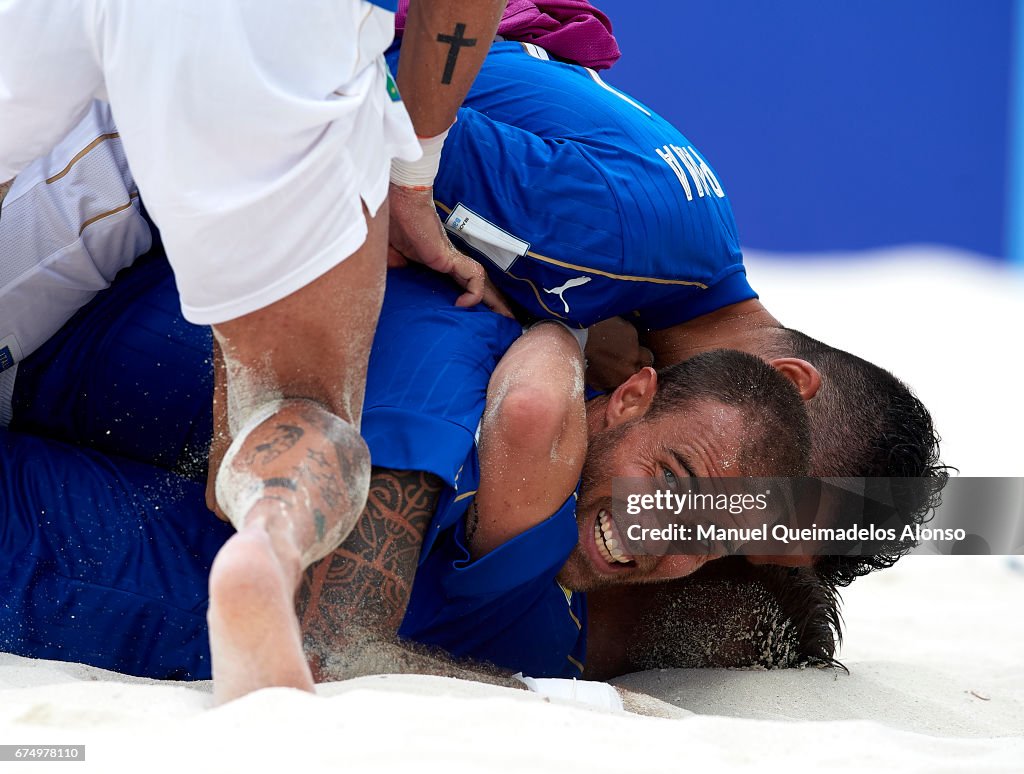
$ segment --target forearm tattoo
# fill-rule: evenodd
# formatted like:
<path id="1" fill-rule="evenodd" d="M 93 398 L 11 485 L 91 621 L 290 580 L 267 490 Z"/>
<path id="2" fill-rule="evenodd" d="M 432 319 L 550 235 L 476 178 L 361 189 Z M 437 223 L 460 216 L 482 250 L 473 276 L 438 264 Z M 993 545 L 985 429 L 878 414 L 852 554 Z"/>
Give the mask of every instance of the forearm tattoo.
<path id="1" fill-rule="evenodd" d="M 451 84 L 460 49 L 464 47 L 475 47 L 478 39 L 463 37 L 467 26 L 463 23 L 456 23 L 453 34 L 437 34 L 436 41 L 450 45 L 444 71 L 441 80 L 441 84 Z"/>
<path id="2" fill-rule="evenodd" d="M 404 616 L 417 566 L 423 537 L 434 512 L 442 486 L 441 479 L 431 474 L 418 471 L 398 471 L 374 468 L 366 507 L 349 536 L 334 552 L 307 570 L 297 595 L 297 609 L 309 655 L 315 660 L 322 660 L 347 647 L 355 629 L 379 633 L 392 641 Z"/>

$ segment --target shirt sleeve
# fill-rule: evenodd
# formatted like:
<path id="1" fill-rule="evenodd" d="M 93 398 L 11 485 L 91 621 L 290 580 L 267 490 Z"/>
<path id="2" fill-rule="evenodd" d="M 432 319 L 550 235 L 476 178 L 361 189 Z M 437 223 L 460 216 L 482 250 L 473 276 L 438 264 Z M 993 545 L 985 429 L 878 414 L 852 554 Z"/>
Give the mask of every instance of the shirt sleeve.
<path id="1" fill-rule="evenodd" d="M 670 300 L 663 301 L 634 311 L 633 316 L 634 323 L 644 330 L 662 330 L 688 321 L 730 305 L 758 297 L 747 280 L 745 267 L 740 263 L 729 267 L 711 282 L 706 289 L 694 288 L 680 288 Z"/>

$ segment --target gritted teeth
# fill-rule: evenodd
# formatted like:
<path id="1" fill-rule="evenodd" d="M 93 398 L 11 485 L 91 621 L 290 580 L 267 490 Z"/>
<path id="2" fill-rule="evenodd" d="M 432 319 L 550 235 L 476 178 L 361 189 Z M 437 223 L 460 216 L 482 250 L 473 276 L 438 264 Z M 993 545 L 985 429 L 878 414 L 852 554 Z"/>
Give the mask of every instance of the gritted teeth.
<path id="1" fill-rule="evenodd" d="M 598 515 L 594 530 L 597 548 L 602 557 L 610 564 L 630 564 L 633 558 L 623 551 L 621 539 L 608 511 L 601 510 Z"/>
<path id="2" fill-rule="evenodd" d="M 595 542 L 598 552 L 604 560 L 610 564 L 614 564 L 615 563 L 604 542 L 603 535 L 598 522 L 595 522 L 594 534 Z"/>

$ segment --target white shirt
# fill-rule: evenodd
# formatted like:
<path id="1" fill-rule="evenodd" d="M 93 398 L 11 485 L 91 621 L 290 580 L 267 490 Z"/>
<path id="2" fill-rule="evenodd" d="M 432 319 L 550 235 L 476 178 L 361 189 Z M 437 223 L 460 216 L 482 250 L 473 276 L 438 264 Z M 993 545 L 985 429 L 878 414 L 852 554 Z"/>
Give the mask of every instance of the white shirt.
<path id="1" fill-rule="evenodd" d="M 107 105 L 95 101 L 79 124 L 48 153 L 23 170 L 0 205 L 0 426 L 10 422 L 10 402 L 17 363 L 35 351 L 99 291 L 108 287 L 116 274 L 152 246 L 151 228 L 140 212 L 138 192 L 127 164 L 121 142 Z"/>

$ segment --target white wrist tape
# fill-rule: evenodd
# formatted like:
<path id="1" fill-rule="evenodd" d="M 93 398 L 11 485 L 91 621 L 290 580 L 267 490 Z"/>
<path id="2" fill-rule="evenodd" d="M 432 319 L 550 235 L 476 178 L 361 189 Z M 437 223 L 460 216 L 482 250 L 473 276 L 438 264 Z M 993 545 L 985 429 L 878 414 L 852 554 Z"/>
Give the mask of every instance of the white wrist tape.
<path id="1" fill-rule="evenodd" d="M 431 187 L 438 172 L 442 148 L 450 130 L 447 129 L 439 135 L 428 138 L 420 138 L 422 153 L 421 157 L 415 161 L 405 161 L 397 158 L 392 159 L 390 181 L 396 185 L 406 187 Z"/>
<path id="2" fill-rule="evenodd" d="M 554 323 L 561 326 L 575 338 L 580 348 L 581 352 L 585 352 L 586 343 L 588 339 L 589 329 L 572 328 L 559 320 L 553 319 L 544 319 L 532 324 L 525 330 L 547 323 Z"/>
<path id="3" fill-rule="evenodd" d="M 525 684 L 530 691 L 546 697 L 574 701 L 599 709 L 614 711 L 624 710 L 622 699 L 613 686 L 603 682 L 572 679 L 524 677 L 520 672 L 513 677 Z"/>

